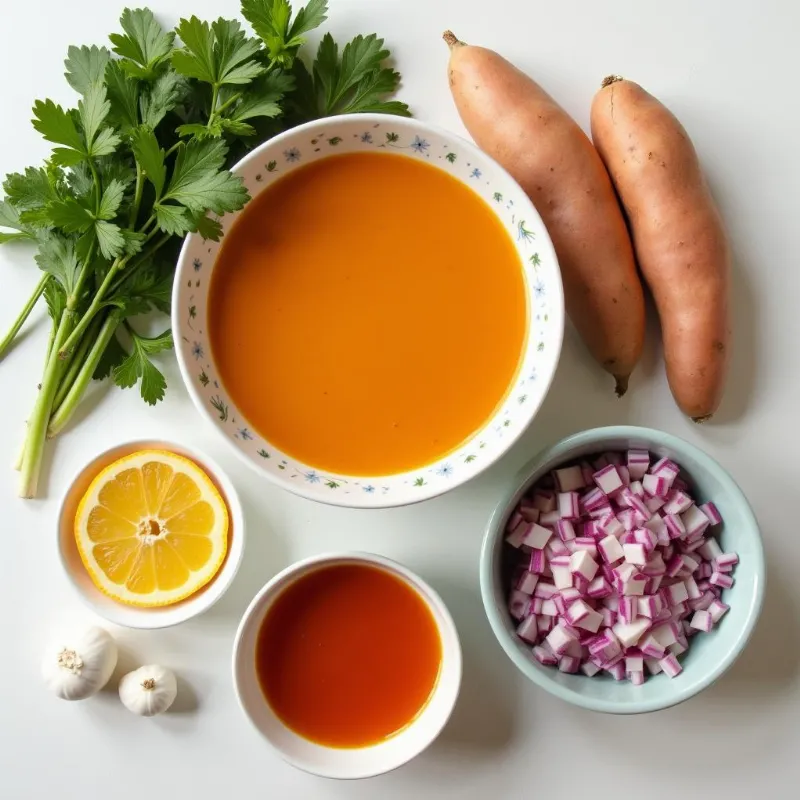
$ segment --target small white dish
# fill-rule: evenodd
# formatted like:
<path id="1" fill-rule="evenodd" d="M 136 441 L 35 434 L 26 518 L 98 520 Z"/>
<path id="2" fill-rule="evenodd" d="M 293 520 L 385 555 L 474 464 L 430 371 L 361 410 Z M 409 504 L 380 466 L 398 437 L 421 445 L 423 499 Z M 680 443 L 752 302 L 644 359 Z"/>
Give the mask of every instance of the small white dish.
<path id="1" fill-rule="evenodd" d="M 228 393 L 215 363 L 208 333 L 209 285 L 222 242 L 205 241 L 199 234 L 189 234 L 180 253 L 172 297 L 172 325 L 181 376 L 195 405 L 245 462 L 274 483 L 301 496 L 333 505 L 373 508 L 408 505 L 445 493 L 478 475 L 505 454 L 533 420 L 550 387 L 559 360 L 566 317 L 561 277 L 554 248 L 539 214 L 521 188 L 503 168 L 474 145 L 447 131 L 419 120 L 379 114 L 351 114 L 322 119 L 295 127 L 261 144 L 233 167 L 253 198 L 283 176 L 307 164 L 342 153 L 369 152 L 424 162 L 450 175 L 487 203 L 514 243 L 525 281 L 528 309 L 527 336 L 519 370 L 497 410 L 476 433 L 454 450 L 436 461 L 402 474 L 361 476 L 331 473 L 292 458 L 258 434 Z M 239 212 L 221 218 L 222 231 L 228 232 Z M 443 231 L 443 236 L 457 236 L 457 231 Z M 313 219 L 304 235 L 314 231 Z M 353 202 L 353 213 L 358 214 L 358 202 Z"/>
<path id="2" fill-rule="evenodd" d="M 70 582 L 80 597 L 95 613 L 120 626 L 143 629 L 157 629 L 176 625 L 202 613 L 212 606 L 226 591 L 237 573 L 243 554 L 245 535 L 244 520 L 240 500 L 233 485 L 218 465 L 206 455 L 186 446 L 159 440 L 139 440 L 121 444 L 107 450 L 96 457 L 80 471 L 64 495 L 60 506 L 58 520 L 58 547 L 61 563 Z M 124 605 L 101 592 L 92 581 L 84 566 L 76 545 L 73 526 L 79 503 L 92 481 L 104 468 L 118 459 L 144 449 L 157 449 L 170 451 L 192 460 L 206 472 L 221 494 L 228 508 L 230 520 L 228 550 L 221 568 L 215 577 L 204 587 L 190 597 L 169 606 L 145 608 Z"/>
<path id="3" fill-rule="evenodd" d="M 235 690 L 241 707 L 254 726 L 288 763 L 307 772 L 324 777 L 340 779 L 361 779 L 388 772 L 404 764 L 425 750 L 436 738 L 450 717 L 460 689 L 462 666 L 462 653 L 456 627 L 447 608 L 437 593 L 419 577 L 398 563 L 375 554 L 353 552 L 323 554 L 299 561 L 278 574 L 263 587 L 250 604 L 240 624 L 235 638 L 232 664 Z M 259 630 L 272 603 L 285 588 L 301 577 L 321 567 L 353 563 L 368 564 L 385 570 L 406 582 L 424 599 L 436 622 L 442 645 L 442 662 L 437 682 L 430 699 L 422 711 L 406 728 L 379 744 L 361 748 L 331 748 L 308 740 L 291 731 L 273 712 L 263 694 L 256 673 L 256 647 Z"/>

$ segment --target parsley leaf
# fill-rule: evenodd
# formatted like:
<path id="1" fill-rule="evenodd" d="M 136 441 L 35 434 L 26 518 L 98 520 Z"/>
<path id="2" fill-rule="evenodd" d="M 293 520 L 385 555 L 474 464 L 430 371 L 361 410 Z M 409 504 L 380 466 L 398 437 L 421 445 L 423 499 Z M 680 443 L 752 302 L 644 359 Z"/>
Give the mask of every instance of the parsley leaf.
<path id="1" fill-rule="evenodd" d="M 265 72 L 266 68 L 253 59 L 259 49 L 259 41 L 248 39 L 237 21 L 220 19 L 210 24 L 192 16 L 189 20 L 181 19 L 176 31 L 184 44 L 184 48 L 173 52 L 172 61 L 174 68 L 184 76 L 197 79 L 218 88 L 224 85 L 237 85 L 246 84 Z"/>
<path id="2" fill-rule="evenodd" d="M 193 231 L 198 233 L 203 239 L 218 242 L 222 237 L 222 225 L 218 219 L 212 218 L 205 214 L 199 215 L 195 214 L 193 221 Z"/>
<path id="3" fill-rule="evenodd" d="M 53 152 L 53 161 L 60 166 L 71 166 L 87 158 L 87 152 L 82 138 L 77 128 L 73 115 L 49 99 L 44 101 L 36 100 L 33 109 L 34 118 L 32 122 L 33 126 L 47 141 L 65 146 L 55 148 Z"/>
<path id="4" fill-rule="evenodd" d="M 243 16 L 249 21 L 256 33 L 265 42 L 271 62 L 286 67 L 291 67 L 299 48 L 305 41 L 304 34 L 320 26 L 327 18 L 327 0 L 310 0 L 306 6 L 298 11 L 294 21 L 290 24 L 292 9 L 288 0 L 242 0 L 241 8 Z"/>
<path id="5" fill-rule="evenodd" d="M 163 399 L 166 386 L 166 380 L 162 374 L 151 361 L 150 357 L 173 347 L 172 330 L 167 330 L 158 336 L 151 338 L 140 336 L 130 326 L 126 325 L 131 337 L 133 348 L 132 352 L 113 370 L 113 377 L 116 384 L 122 388 L 130 388 L 141 380 L 140 392 L 142 397 L 148 404 L 153 405 Z"/>
<path id="6" fill-rule="evenodd" d="M 143 124 L 155 129 L 164 118 L 166 114 L 178 105 L 186 92 L 186 84 L 183 78 L 172 69 L 168 69 L 156 79 L 148 91 L 142 94 L 140 101 L 141 120 Z"/>
<path id="7" fill-rule="evenodd" d="M 112 50 L 124 59 L 120 63 L 123 70 L 133 77 L 148 81 L 153 81 L 159 68 L 169 56 L 172 50 L 175 34 L 171 32 L 165 32 L 149 9 L 127 9 L 123 11 L 120 22 L 125 34 L 111 34 L 109 38 L 114 46 Z"/>
<path id="8" fill-rule="evenodd" d="M 137 271 L 124 285 L 124 290 L 129 299 L 134 299 L 140 303 L 144 311 L 154 309 L 169 315 L 170 311 L 174 272 L 172 265 L 167 263 L 161 263 Z"/>
<path id="9" fill-rule="evenodd" d="M 47 284 L 43 293 L 50 317 L 57 323 L 60 319 L 66 307 L 66 295 L 61 284 L 51 279 Z"/>
<path id="10" fill-rule="evenodd" d="M 41 240 L 35 259 L 40 268 L 44 271 L 54 276 L 67 295 L 72 293 L 80 269 L 80 265 L 75 253 L 73 241 L 56 234 L 50 234 L 45 238 Z"/>
<path id="11" fill-rule="evenodd" d="M 3 186 L 7 199 L 18 209 L 25 210 L 41 208 L 50 202 L 59 198 L 58 191 L 58 179 L 54 180 L 44 168 L 36 168 L 28 167 L 23 174 L 13 173 L 6 176 Z"/>
<path id="12" fill-rule="evenodd" d="M 173 235 L 182 236 L 190 230 L 192 226 L 191 219 L 186 209 L 181 206 L 169 203 L 159 203 L 154 206 L 156 221 L 159 229 L 165 233 Z"/>
<path id="13" fill-rule="evenodd" d="M 111 220 L 116 216 L 123 199 L 125 188 L 124 182 L 114 179 L 107 184 L 101 199 L 96 217 L 101 220 Z"/>
<path id="14" fill-rule="evenodd" d="M 246 96 L 237 103 L 231 113 L 230 118 L 236 121 L 243 121 L 258 117 L 274 118 L 282 112 L 279 102 L 287 92 L 294 88 L 295 82 L 293 76 L 280 70 L 274 70 L 253 82 Z"/>
<path id="15" fill-rule="evenodd" d="M 408 105 L 398 101 L 384 101 L 382 97 L 396 90 L 401 76 L 393 70 L 381 65 L 389 55 L 389 51 L 383 48 L 384 40 L 373 34 L 366 36 L 359 35 L 345 45 L 340 55 L 338 46 L 329 33 L 321 40 L 311 72 L 299 60 L 295 64 L 294 73 L 298 83 L 296 106 L 302 117 L 313 118 L 345 113 L 368 112 L 383 112 L 403 116 L 410 116 Z"/>
<path id="16" fill-rule="evenodd" d="M 221 169 L 228 149 L 222 140 L 211 139 L 201 141 L 193 140 L 179 150 L 170 182 L 164 197 L 165 200 L 173 200 L 185 206 L 191 211 L 198 212 L 213 211 L 218 214 L 243 208 L 249 196 L 239 177 Z"/>
<path id="17" fill-rule="evenodd" d="M 152 128 L 145 126 L 139 126 L 131 133 L 131 146 L 137 162 L 143 171 L 147 179 L 153 184 L 156 194 L 156 199 L 160 198 L 166 180 L 165 151 L 159 147 L 158 141 Z"/>
<path id="18" fill-rule="evenodd" d="M 94 222 L 94 230 L 101 253 L 107 259 L 111 260 L 121 255 L 125 249 L 126 245 L 126 240 L 119 226 L 104 220 L 99 219 Z"/>
<path id="19" fill-rule="evenodd" d="M 106 67 L 110 60 L 110 54 L 107 49 L 94 46 L 90 47 L 84 46 L 80 47 L 70 46 L 68 50 L 68 56 L 64 63 L 66 68 L 65 77 L 72 88 L 80 95 L 86 94 L 91 86 L 103 84 Z"/>
<path id="20" fill-rule="evenodd" d="M 88 156 L 95 157 L 112 153 L 121 140 L 110 128 L 100 128 L 110 111 L 110 104 L 107 98 L 107 92 L 104 85 L 91 85 L 78 105 L 78 112 L 82 123 Z"/>
<path id="21" fill-rule="evenodd" d="M 109 120 L 124 133 L 137 126 L 138 122 L 139 96 L 139 82 L 133 79 L 122 69 L 120 61 L 112 61 L 106 66 L 105 79 L 110 107 Z"/>
<path id="22" fill-rule="evenodd" d="M 35 239 L 34 235 L 31 229 L 20 220 L 20 215 L 18 209 L 8 202 L 0 201 L 0 228 L 8 228 L 15 232 L 9 234 L 0 230 L 0 244 L 12 241 L 28 239 Z"/>
<path id="23" fill-rule="evenodd" d="M 68 197 L 63 200 L 55 201 L 48 206 L 47 210 L 51 224 L 69 233 L 84 232 L 90 229 L 95 221 L 92 213 L 73 197 Z"/>

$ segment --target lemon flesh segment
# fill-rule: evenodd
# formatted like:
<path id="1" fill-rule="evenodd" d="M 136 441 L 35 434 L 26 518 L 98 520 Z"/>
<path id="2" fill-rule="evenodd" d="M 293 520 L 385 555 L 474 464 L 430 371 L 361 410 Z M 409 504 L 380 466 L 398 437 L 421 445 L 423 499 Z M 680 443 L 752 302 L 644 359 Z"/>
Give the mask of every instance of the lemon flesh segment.
<path id="1" fill-rule="evenodd" d="M 107 595 L 122 603 L 144 607 L 170 605 L 193 594 L 213 579 L 224 561 L 228 544 L 229 518 L 226 504 L 207 474 L 193 461 L 168 451 L 146 450 L 124 457 L 104 469 L 93 481 L 80 503 L 75 520 L 75 539 L 83 563 L 95 585 Z"/>

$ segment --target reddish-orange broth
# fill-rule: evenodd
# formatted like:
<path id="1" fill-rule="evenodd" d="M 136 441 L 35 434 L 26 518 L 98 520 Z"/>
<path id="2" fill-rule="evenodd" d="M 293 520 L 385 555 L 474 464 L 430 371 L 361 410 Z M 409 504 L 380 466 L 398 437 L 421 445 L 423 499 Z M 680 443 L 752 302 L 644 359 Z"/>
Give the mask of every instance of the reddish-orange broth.
<path id="1" fill-rule="evenodd" d="M 214 359 L 224 386 L 251 426 L 277 447 L 298 460 L 324 470 L 353 475 L 389 475 L 424 466 L 454 450 L 485 424 L 509 392 L 525 343 L 527 310 L 523 271 L 513 241 L 485 201 L 446 172 L 409 157 L 377 153 L 352 153 L 325 158 L 289 173 L 251 200 L 224 239 L 211 279 L 209 330 Z"/>
<path id="2" fill-rule="evenodd" d="M 305 738 L 327 746 L 349 748 L 373 745 L 393 735 L 410 723 L 425 706 L 436 684 L 443 654 L 437 624 L 425 602 L 411 586 L 384 569 L 360 564 L 345 564 L 316 569 L 287 587 L 272 604 L 259 632 L 256 650 L 256 668 L 261 689 L 271 708 L 287 726 Z"/>

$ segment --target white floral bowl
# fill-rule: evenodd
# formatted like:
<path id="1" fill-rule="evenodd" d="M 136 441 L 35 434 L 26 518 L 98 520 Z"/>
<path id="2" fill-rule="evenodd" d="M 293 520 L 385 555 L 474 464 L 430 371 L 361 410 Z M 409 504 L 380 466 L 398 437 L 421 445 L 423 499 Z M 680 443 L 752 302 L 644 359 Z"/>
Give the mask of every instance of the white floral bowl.
<path id="1" fill-rule="evenodd" d="M 203 416 L 212 422 L 245 461 L 278 485 L 307 498 L 336 505 L 375 508 L 410 504 L 447 492 L 483 471 L 509 449 L 535 416 L 551 384 L 560 353 L 564 327 L 564 305 L 562 284 L 554 249 L 539 214 L 517 183 L 494 161 L 471 144 L 442 129 L 414 120 L 379 114 L 358 114 L 333 117 L 302 125 L 277 136 L 255 149 L 233 168 L 253 196 L 290 171 L 316 160 L 344 152 L 378 151 L 420 159 L 452 175 L 486 201 L 514 239 L 525 277 L 528 307 L 528 332 L 521 366 L 509 393 L 493 417 L 467 442 L 438 461 L 408 473 L 362 477 L 326 473 L 291 458 L 264 439 L 242 415 L 220 381 L 209 342 L 207 324 L 208 286 L 220 244 L 193 234 L 187 237 L 179 258 L 172 303 L 172 321 L 180 370 L 191 396 Z M 232 213 L 221 218 L 223 230 L 228 230 L 236 215 Z"/>

